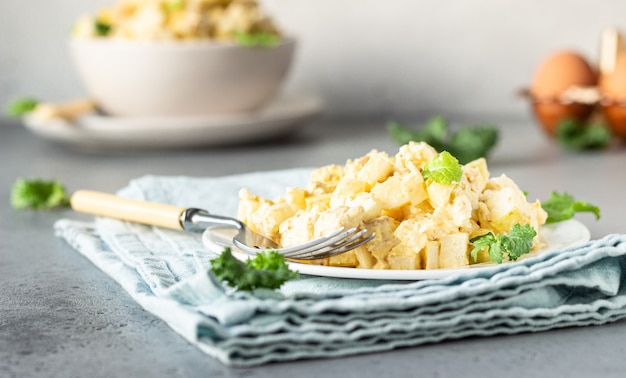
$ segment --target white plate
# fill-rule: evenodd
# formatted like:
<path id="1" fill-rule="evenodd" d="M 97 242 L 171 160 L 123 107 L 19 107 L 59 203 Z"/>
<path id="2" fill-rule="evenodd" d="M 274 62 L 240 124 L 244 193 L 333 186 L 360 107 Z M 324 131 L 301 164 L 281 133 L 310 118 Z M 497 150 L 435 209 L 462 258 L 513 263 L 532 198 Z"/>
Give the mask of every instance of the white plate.
<path id="1" fill-rule="evenodd" d="M 61 119 L 50 119 L 44 120 L 33 115 L 26 115 L 23 120 L 26 127 L 34 133 L 47 139 L 81 148 L 100 150 L 108 149 L 149 148 L 169 148 L 199 146 L 213 146 L 267 140 L 284 134 L 319 114 L 322 108 L 320 100 L 310 96 L 283 96 L 259 111 L 243 114 L 208 117 L 173 118 L 149 118 L 115 117 L 92 113 L 80 117 L 72 122 Z"/>
<path id="2" fill-rule="evenodd" d="M 464 268 L 426 270 L 382 270 L 347 268 L 325 266 L 288 262 L 290 269 L 298 271 L 302 274 L 328 277 L 358 279 L 383 280 L 409 280 L 413 281 L 431 279 L 437 279 L 464 272 L 468 269 L 476 270 L 489 268 L 497 265 L 493 263 L 474 264 Z M 576 220 L 572 219 L 567 221 L 546 225 L 541 228 L 541 232 L 546 242 L 546 247 L 542 249 L 526 255 L 522 258 L 534 257 L 550 251 L 564 248 L 573 245 L 590 241 L 590 233 L 586 226 Z M 220 253 L 225 246 L 231 247 L 234 256 L 242 260 L 249 258 L 230 243 L 235 233 L 231 230 L 206 230 L 203 235 L 203 242 L 213 252 Z"/>

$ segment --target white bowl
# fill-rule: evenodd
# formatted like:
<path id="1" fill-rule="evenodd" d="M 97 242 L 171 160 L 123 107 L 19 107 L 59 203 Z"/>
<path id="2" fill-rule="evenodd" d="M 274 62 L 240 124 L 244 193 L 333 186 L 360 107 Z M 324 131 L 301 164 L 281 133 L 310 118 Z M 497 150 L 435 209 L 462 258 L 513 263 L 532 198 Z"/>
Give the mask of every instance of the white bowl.
<path id="1" fill-rule="evenodd" d="M 292 62 L 296 43 L 293 39 L 285 39 L 275 47 L 249 47 L 205 41 L 144 41 L 97 39 L 76 39 L 70 40 L 70 51 L 81 79 L 87 91 L 103 111 L 114 116 L 130 116 L 187 117 L 248 112 L 261 107 L 276 97 L 286 77 Z"/>

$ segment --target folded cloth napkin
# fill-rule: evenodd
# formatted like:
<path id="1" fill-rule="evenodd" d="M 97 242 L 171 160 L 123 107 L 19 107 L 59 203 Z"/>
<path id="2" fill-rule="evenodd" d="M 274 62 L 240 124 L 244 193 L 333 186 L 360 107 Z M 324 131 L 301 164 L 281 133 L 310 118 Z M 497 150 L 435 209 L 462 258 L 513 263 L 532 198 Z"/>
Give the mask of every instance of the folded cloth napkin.
<path id="1" fill-rule="evenodd" d="M 225 288 L 209 274 L 210 262 L 216 255 L 205 248 L 199 235 L 124 222 L 105 218 L 97 218 L 92 224 L 62 218 L 55 225 L 56 233 L 120 284 L 143 307 L 165 321 L 175 330 L 206 353 L 229 365 L 244 366 L 299 359 L 332 357 L 387 350 L 465 337 L 540 331 L 563 327 L 603 324 L 626 317 L 626 235 L 609 235 L 604 238 L 508 264 L 464 272 L 444 279 L 412 282 L 340 279 L 306 276 L 288 282 L 278 291 L 234 292 Z M 286 186 L 303 186 L 308 179 L 309 169 L 298 169 L 212 178 L 146 176 L 136 179 L 118 193 L 122 196 L 177 205 L 204 208 L 219 214 L 235 216 L 239 189 L 246 186 L 262 196 L 273 197 L 283 194 Z"/>

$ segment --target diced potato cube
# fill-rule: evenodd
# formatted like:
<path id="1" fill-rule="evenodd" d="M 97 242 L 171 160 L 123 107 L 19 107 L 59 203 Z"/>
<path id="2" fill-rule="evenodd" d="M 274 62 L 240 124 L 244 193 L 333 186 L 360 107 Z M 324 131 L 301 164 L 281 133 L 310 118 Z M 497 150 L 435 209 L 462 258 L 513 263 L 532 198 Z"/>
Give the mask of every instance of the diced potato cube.
<path id="1" fill-rule="evenodd" d="M 346 202 L 345 205 L 350 207 L 354 207 L 361 206 L 364 210 L 363 220 L 366 221 L 370 220 L 379 216 L 382 209 L 381 203 L 375 200 L 375 199 L 371 193 L 359 193 L 352 199 Z M 331 208 L 332 206 L 332 199 L 331 201 Z"/>
<path id="2" fill-rule="evenodd" d="M 362 207 L 351 207 L 344 206 L 327 210 L 320 214 L 314 225 L 314 237 L 322 236 L 332 232 L 342 227 L 347 229 L 359 226 L 363 220 L 364 211 Z"/>
<path id="3" fill-rule="evenodd" d="M 510 179 L 500 180 L 492 179 L 487 185 L 493 187 L 486 189 L 481 196 L 478 211 L 478 215 L 481 223 L 486 223 L 492 227 L 499 233 L 507 233 L 512 226 L 517 223 L 525 224 L 530 222 L 529 206 L 523 193 L 517 187 L 513 187 L 514 183 L 509 183 Z"/>
<path id="4" fill-rule="evenodd" d="M 306 190 L 309 196 L 314 196 L 318 195 L 329 194 L 333 192 L 336 188 L 336 184 L 332 183 L 325 183 L 317 181 L 312 181 L 307 185 Z"/>
<path id="5" fill-rule="evenodd" d="M 279 231 L 281 236 L 280 243 L 283 247 L 287 247 L 301 244 L 309 241 L 313 239 L 314 229 L 313 225 L 318 216 L 318 212 L 311 212 L 299 211 L 298 213 L 282 222 L 279 227 Z"/>
<path id="6" fill-rule="evenodd" d="M 420 230 L 420 225 L 418 219 L 413 218 L 401 222 L 394 232 L 394 236 L 399 239 L 404 246 L 409 249 L 415 253 L 417 253 L 424 248 L 428 240 L 427 235 Z"/>
<path id="7" fill-rule="evenodd" d="M 333 256 L 331 256 L 328 263 L 332 266 L 349 267 L 356 267 L 358 263 L 356 255 L 353 250 Z"/>
<path id="8" fill-rule="evenodd" d="M 257 226 L 260 233 L 274 240 L 278 238 L 279 227 L 282 222 L 296 214 L 289 204 L 282 202 L 284 203 L 277 203 L 270 205 L 262 205 L 256 212 L 251 215 L 251 222 Z"/>
<path id="9" fill-rule="evenodd" d="M 371 192 L 376 200 L 379 201 L 384 209 L 394 209 L 407 204 L 410 200 L 409 196 L 403 192 L 402 185 L 402 177 L 399 175 L 394 175 L 383 182 L 375 185 L 371 190 Z"/>
<path id="10" fill-rule="evenodd" d="M 404 207 L 404 218 L 406 219 L 418 217 L 423 217 L 427 214 L 432 214 L 434 210 L 428 201 L 423 201 L 416 205 L 414 204 Z"/>
<path id="11" fill-rule="evenodd" d="M 454 185 L 450 184 L 443 184 L 432 181 L 430 181 L 426 187 L 428 195 L 428 201 L 434 209 L 436 209 L 443 206 L 449 202 Z"/>
<path id="12" fill-rule="evenodd" d="M 446 206 L 448 211 L 448 215 L 447 222 L 456 227 L 470 227 L 471 220 L 472 214 L 472 209 L 471 202 L 467 196 L 461 195 L 454 198 L 451 203 Z"/>
<path id="13" fill-rule="evenodd" d="M 340 179 L 343 175 L 343 167 L 336 165 L 328 165 L 316 169 L 312 171 L 311 176 L 311 182 L 319 182 L 328 184 L 332 183 L 336 184 Z"/>
<path id="14" fill-rule="evenodd" d="M 369 159 L 356 175 L 358 179 L 366 183 L 371 187 L 375 184 L 383 181 L 393 173 L 393 165 L 388 155 L 383 152 L 372 151 L 369 155 L 368 153 Z"/>
<path id="15" fill-rule="evenodd" d="M 334 197 L 351 197 L 358 193 L 366 191 L 366 182 L 361 180 L 348 177 L 343 177 L 338 183 L 335 189 L 332 193 Z"/>
<path id="16" fill-rule="evenodd" d="M 487 161 L 483 158 L 479 158 L 468 163 L 464 165 L 462 169 L 464 175 L 467 179 L 470 184 L 471 189 L 476 192 L 480 193 L 484 190 L 490 174 L 487 167 Z"/>
<path id="17" fill-rule="evenodd" d="M 421 269 L 421 263 L 420 254 L 416 253 L 409 249 L 406 249 L 404 245 L 400 244 L 392 249 L 387 258 L 390 269 L 405 270 Z"/>
<path id="18" fill-rule="evenodd" d="M 364 246 L 361 246 L 355 249 L 354 248 L 354 253 L 357 259 L 358 263 L 357 267 L 362 268 L 371 268 L 375 265 L 377 261 L 372 255 L 370 251 Z"/>
<path id="19" fill-rule="evenodd" d="M 417 169 L 421 170 L 427 162 L 438 155 L 437 151 L 431 146 L 423 142 L 411 142 L 401 147 L 396 155 L 396 168 L 400 170 L 407 170 L 413 172 Z"/>
<path id="20" fill-rule="evenodd" d="M 424 269 L 439 269 L 439 253 L 440 243 L 437 241 L 428 241 L 423 251 L 423 261 Z"/>
<path id="21" fill-rule="evenodd" d="M 422 175 L 418 172 L 412 172 L 402 176 L 401 186 L 403 195 L 407 197 L 409 202 L 414 205 L 418 205 L 428 198 L 428 193 L 427 193 Z"/>
<path id="22" fill-rule="evenodd" d="M 389 217 L 394 219 L 398 221 L 402 221 L 406 218 L 406 214 L 407 210 L 406 209 L 408 205 L 406 205 L 401 207 L 390 209 L 385 209 L 383 208 L 380 214 L 382 216 Z"/>
<path id="23" fill-rule="evenodd" d="M 295 210 L 301 210 L 306 208 L 306 201 L 305 199 L 307 194 L 305 190 L 303 189 L 293 187 L 287 189 L 285 199 L 288 204 Z"/>
<path id="24" fill-rule="evenodd" d="M 454 233 L 456 234 L 451 234 L 441 237 L 440 241 L 439 264 L 440 268 L 455 268 L 469 265 L 469 258 L 468 249 L 469 239 L 467 234 L 463 233 Z"/>
<path id="25" fill-rule="evenodd" d="M 372 269 L 376 269 L 383 270 L 390 269 L 389 263 L 386 261 L 380 261 L 380 260 L 376 262 L 376 263 L 372 268 Z"/>
<path id="26" fill-rule="evenodd" d="M 322 194 L 318 195 L 310 196 L 305 198 L 305 210 L 310 211 L 314 208 L 318 209 L 325 210 L 330 208 L 330 204 L 331 194 Z"/>

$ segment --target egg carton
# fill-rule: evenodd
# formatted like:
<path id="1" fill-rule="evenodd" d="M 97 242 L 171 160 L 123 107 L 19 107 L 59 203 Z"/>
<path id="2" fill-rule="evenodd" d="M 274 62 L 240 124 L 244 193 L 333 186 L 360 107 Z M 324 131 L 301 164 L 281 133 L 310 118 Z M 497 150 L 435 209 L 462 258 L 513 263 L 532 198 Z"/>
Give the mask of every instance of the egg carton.
<path id="1" fill-rule="evenodd" d="M 522 90 L 520 94 L 529 100 L 537 120 L 550 135 L 555 135 L 559 123 L 567 117 L 584 123 L 593 116 L 606 122 L 616 135 L 626 139 L 626 36 L 617 29 L 611 28 L 601 33 L 600 54 L 597 67 L 593 67 L 583 56 L 574 51 L 559 51 L 547 58 L 537 69 L 530 88 Z"/>

